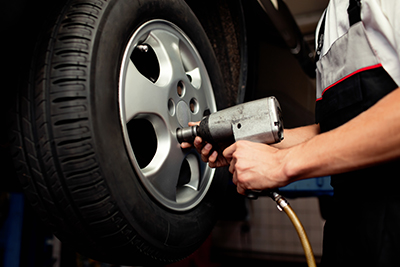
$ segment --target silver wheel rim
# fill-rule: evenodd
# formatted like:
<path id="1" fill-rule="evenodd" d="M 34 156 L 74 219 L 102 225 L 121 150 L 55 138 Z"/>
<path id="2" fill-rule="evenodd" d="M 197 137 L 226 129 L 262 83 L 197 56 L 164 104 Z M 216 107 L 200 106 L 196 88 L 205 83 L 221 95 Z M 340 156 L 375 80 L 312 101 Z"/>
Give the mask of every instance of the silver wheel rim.
<path id="1" fill-rule="evenodd" d="M 211 184 L 214 173 L 214 169 L 209 168 L 199 157 L 195 150 L 182 150 L 176 138 L 176 129 L 187 126 L 188 121 L 199 121 L 206 112 L 216 112 L 216 105 L 210 80 L 207 71 L 199 53 L 185 33 L 172 23 L 162 20 L 152 20 L 142 25 L 132 36 L 125 50 L 121 68 L 119 83 L 119 102 L 121 122 L 126 148 L 133 166 L 142 184 L 150 195 L 156 199 L 163 206 L 176 211 L 183 211 L 191 209 L 199 204 L 206 194 Z"/>

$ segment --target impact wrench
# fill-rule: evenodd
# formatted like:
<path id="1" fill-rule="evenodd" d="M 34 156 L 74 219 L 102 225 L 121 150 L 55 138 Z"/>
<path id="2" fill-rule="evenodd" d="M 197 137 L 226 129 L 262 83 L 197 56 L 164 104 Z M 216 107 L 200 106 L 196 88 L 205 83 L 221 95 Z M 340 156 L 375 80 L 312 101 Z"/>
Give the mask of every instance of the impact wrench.
<path id="1" fill-rule="evenodd" d="M 196 136 L 199 136 L 205 141 L 212 144 L 214 148 L 224 148 L 239 140 L 246 140 L 260 143 L 271 144 L 277 143 L 283 140 L 283 122 L 281 109 L 279 103 L 275 97 L 269 97 L 245 103 L 238 105 L 216 112 L 204 117 L 200 122 L 199 125 L 178 129 L 176 135 L 179 143 L 186 142 L 193 143 Z M 260 190 L 246 190 L 245 195 L 251 199 L 256 199 L 261 195 L 269 195 L 277 204 L 279 211 L 285 211 L 295 227 L 303 247 L 307 261 L 308 266 L 316 266 L 312 249 L 305 231 L 300 221 L 290 206 L 286 199 L 275 191 L 268 190 L 264 191 Z"/>

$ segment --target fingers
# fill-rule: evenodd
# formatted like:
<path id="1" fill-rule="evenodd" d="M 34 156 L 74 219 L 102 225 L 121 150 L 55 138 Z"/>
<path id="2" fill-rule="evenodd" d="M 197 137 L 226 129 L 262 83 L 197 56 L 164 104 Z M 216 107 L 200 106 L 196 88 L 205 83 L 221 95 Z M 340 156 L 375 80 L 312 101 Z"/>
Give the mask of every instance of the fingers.
<path id="1" fill-rule="evenodd" d="M 187 142 L 182 142 L 181 144 L 181 148 L 184 149 L 192 147 L 192 144 Z M 188 126 L 192 126 L 199 125 L 200 123 L 200 121 L 196 122 L 190 122 L 189 121 Z M 201 144 L 201 141 L 200 142 Z"/>
<path id="2" fill-rule="evenodd" d="M 201 137 L 198 136 L 194 139 L 193 144 L 187 142 L 183 142 L 181 145 L 182 149 L 194 147 L 196 150 L 200 155 L 203 162 L 207 162 L 209 163 L 209 167 L 213 168 L 222 167 L 229 165 L 230 159 L 231 158 L 226 158 L 222 156 L 222 152 L 217 148 L 219 147 L 213 147 L 213 145 L 204 141 Z M 189 122 L 188 126 L 192 126 L 197 125 L 201 122 Z"/>
<path id="3" fill-rule="evenodd" d="M 234 153 L 237 149 L 237 143 L 234 143 L 234 144 L 226 148 L 223 152 L 224 157 L 230 160 L 229 167 L 229 172 L 233 174 L 232 178 L 232 182 L 237 186 L 237 192 L 242 195 L 245 195 L 246 189 L 247 189 L 245 185 L 244 187 L 244 184 L 240 183 L 238 177 L 238 172 L 236 168 L 237 160 L 237 158 L 233 156 Z"/>
<path id="4" fill-rule="evenodd" d="M 184 149 L 192 147 L 192 144 L 187 142 L 182 142 L 181 144 L 181 148 Z"/>
<path id="5" fill-rule="evenodd" d="M 200 123 L 200 121 L 196 122 L 190 122 L 189 121 L 188 126 L 193 126 L 201 124 Z"/>
<path id="6" fill-rule="evenodd" d="M 194 145 L 194 146 L 199 153 L 200 155 L 201 153 L 201 151 L 204 145 L 202 141 L 201 137 L 196 137 L 193 143 L 193 144 L 192 144 L 188 142 L 182 142 L 181 144 L 181 148 L 183 149 L 190 148 Z"/>
<path id="7" fill-rule="evenodd" d="M 236 158 L 232 158 L 232 160 L 230 162 L 229 168 L 229 172 L 233 174 L 236 174 L 236 162 L 237 162 Z"/>
<path id="8" fill-rule="evenodd" d="M 237 188 L 237 192 L 242 195 L 246 195 L 246 189 L 244 188 L 240 185 L 238 185 Z"/>
<path id="9" fill-rule="evenodd" d="M 198 152 L 201 153 L 201 151 L 204 145 L 201 137 L 197 136 L 194 141 L 194 143 L 193 143 Z"/>
<path id="10" fill-rule="evenodd" d="M 204 143 L 200 137 L 196 137 L 194 141 L 194 145 L 201 156 L 202 161 L 206 162 L 210 162 L 212 163 L 216 162 L 218 155 L 217 151 L 213 151 L 213 146 L 209 143 Z"/>
<path id="11" fill-rule="evenodd" d="M 218 153 L 217 151 L 213 151 L 209 158 L 208 159 L 209 162 L 212 163 L 216 162 L 216 161 L 218 157 Z"/>
<path id="12" fill-rule="evenodd" d="M 242 195 L 245 195 L 246 191 L 247 188 L 240 183 L 239 182 L 237 175 L 237 173 L 235 170 L 233 173 L 232 181 L 237 187 L 237 192 Z M 232 162 L 231 165 L 232 167 Z"/>
<path id="13" fill-rule="evenodd" d="M 234 144 L 233 144 L 225 149 L 223 152 L 223 156 L 227 159 L 232 159 L 233 155 L 233 153 L 236 151 L 237 147 L 235 142 Z"/>
<path id="14" fill-rule="evenodd" d="M 201 157 L 204 162 L 208 162 L 209 160 L 209 156 L 210 152 L 212 149 L 212 145 L 208 143 L 201 149 L 200 155 L 201 153 Z"/>
<path id="15" fill-rule="evenodd" d="M 232 182 L 237 186 L 238 185 L 238 181 L 237 174 L 238 173 L 234 172 L 232 174 Z M 232 165 L 231 163 L 230 167 Z"/>
<path id="16" fill-rule="evenodd" d="M 200 155 L 202 161 L 211 163 L 210 167 L 219 167 L 216 163 L 218 159 L 218 152 L 214 150 L 213 151 L 213 146 L 209 143 L 207 143 L 203 142 L 202 138 L 198 136 L 194 140 L 193 144 L 197 151 Z M 192 147 L 192 144 L 185 142 L 184 141 L 181 145 L 181 149 L 182 147 L 183 149 Z"/>

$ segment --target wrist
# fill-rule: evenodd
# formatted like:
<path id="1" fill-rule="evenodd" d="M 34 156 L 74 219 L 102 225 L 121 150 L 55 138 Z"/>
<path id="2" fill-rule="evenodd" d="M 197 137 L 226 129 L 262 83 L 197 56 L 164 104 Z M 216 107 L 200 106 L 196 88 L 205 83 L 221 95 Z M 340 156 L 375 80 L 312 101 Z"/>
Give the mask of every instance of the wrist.
<path id="1" fill-rule="evenodd" d="M 283 157 L 282 158 L 282 171 L 285 178 L 289 183 L 302 179 L 307 178 L 306 175 L 308 167 L 308 163 L 306 158 L 308 158 L 306 154 L 301 153 L 304 151 L 303 146 L 305 144 L 299 144 L 299 145 L 286 149 L 282 150 Z"/>

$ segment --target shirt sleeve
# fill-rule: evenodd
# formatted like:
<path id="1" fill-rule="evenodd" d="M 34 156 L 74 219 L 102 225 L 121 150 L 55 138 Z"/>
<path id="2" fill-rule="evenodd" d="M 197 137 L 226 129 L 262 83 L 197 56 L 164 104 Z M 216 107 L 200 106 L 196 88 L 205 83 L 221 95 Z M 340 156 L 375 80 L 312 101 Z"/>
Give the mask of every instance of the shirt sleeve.
<path id="1" fill-rule="evenodd" d="M 382 10 L 383 13 L 386 17 L 392 29 L 394 40 L 394 44 L 393 44 L 400 58 L 400 1 L 396 0 L 381 0 Z"/>

